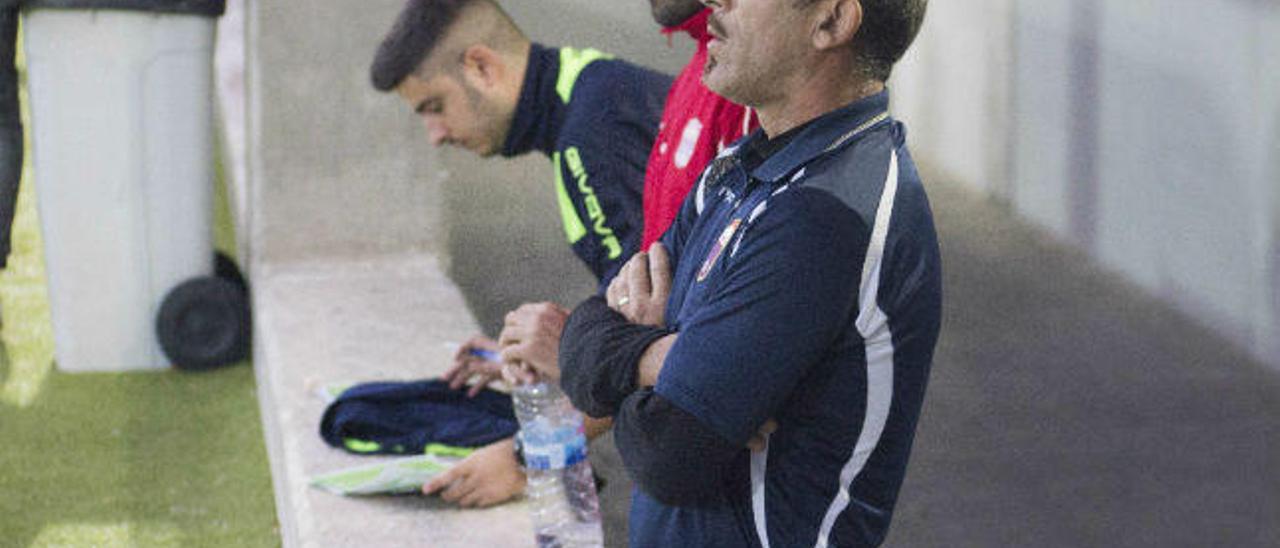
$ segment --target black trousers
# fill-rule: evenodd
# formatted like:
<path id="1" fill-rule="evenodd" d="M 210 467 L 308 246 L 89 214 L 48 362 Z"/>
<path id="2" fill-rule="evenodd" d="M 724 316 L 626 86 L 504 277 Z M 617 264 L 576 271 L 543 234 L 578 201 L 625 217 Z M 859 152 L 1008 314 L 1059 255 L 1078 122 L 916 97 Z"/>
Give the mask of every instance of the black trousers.
<path id="1" fill-rule="evenodd" d="M 19 18 L 19 11 L 16 6 L 2 6 L 0 10 L 0 269 L 5 268 L 11 247 L 10 238 L 23 164 L 24 144 L 19 102 L 19 84 L 16 66 L 16 46 Z"/>
<path id="2" fill-rule="evenodd" d="M 5 5 L 0 10 L 0 269 L 4 269 L 9 260 L 9 238 L 13 228 L 14 207 L 18 200 L 18 183 L 22 177 L 23 142 L 22 137 L 22 118 L 18 104 L 18 69 L 15 65 L 18 40 L 18 6 Z"/>

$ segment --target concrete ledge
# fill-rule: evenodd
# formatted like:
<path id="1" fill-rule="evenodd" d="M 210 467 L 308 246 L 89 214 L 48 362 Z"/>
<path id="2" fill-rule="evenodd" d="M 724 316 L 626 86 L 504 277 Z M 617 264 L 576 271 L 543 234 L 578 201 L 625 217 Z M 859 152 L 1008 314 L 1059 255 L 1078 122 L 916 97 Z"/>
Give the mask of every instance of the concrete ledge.
<path id="1" fill-rule="evenodd" d="M 532 546 L 532 529 L 524 503 L 511 503 L 487 510 L 458 510 L 426 496 L 343 498 L 307 486 L 308 479 L 317 474 L 369 462 L 378 457 L 358 457 L 326 446 L 317 433 L 324 402 L 314 394 L 316 388 L 332 382 L 413 379 L 441 374 L 450 361 L 453 344 L 479 331 L 457 287 L 445 276 L 433 255 L 409 254 L 374 258 L 260 265 L 255 278 L 256 344 L 254 356 L 259 395 L 272 469 L 283 546 L 367 547 L 422 546 Z"/>

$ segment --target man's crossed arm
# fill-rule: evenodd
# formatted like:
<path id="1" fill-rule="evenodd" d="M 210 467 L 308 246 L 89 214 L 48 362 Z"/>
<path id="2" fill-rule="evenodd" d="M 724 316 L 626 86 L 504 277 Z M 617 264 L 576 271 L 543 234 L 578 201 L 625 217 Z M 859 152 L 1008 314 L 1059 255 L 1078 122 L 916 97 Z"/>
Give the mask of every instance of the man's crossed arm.
<path id="1" fill-rule="evenodd" d="M 591 297 L 571 314 L 566 326 L 560 354 L 561 384 L 576 407 L 594 416 L 615 416 L 614 436 L 625 465 L 643 491 L 666 504 L 694 505 L 717 499 L 724 485 L 723 472 L 731 461 L 741 455 L 744 446 L 728 441 L 689 413 L 653 391 L 664 363 L 679 335 L 662 328 L 672 273 L 666 250 L 657 243 L 649 254 L 641 253 L 628 262 L 606 292 L 606 298 Z M 758 449 L 775 426 L 771 420 L 748 445 Z"/>

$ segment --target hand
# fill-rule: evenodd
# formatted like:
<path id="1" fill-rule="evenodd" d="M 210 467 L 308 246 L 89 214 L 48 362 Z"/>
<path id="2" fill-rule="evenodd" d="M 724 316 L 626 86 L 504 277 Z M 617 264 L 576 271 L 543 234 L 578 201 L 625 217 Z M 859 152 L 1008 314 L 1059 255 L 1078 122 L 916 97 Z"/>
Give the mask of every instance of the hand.
<path id="1" fill-rule="evenodd" d="M 778 423 L 771 418 L 765 422 L 757 433 L 751 437 L 747 443 L 747 447 L 754 452 L 761 452 L 766 449 L 768 437 L 778 428 Z"/>
<path id="2" fill-rule="evenodd" d="M 614 422 L 613 417 L 594 418 L 583 414 L 584 424 L 584 433 L 588 441 L 594 440 L 608 431 L 612 428 Z"/>
<path id="3" fill-rule="evenodd" d="M 648 253 L 637 253 L 628 261 L 614 278 L 606 292 L 606 300 L 610 307 L 624 316 L 632 323 L 661 327 L 665 322 L 665 309 L 671 286 L 671 270 L 669 256 L 661 243 L 654 243 Z"/>
<path id="4" fill-rule="evenodd" d="M 558 352 L 561 334 L 569 314 L 568 310 L 554 303 L 545 302 L 534 304 L 525 304 L 506 315 L 503 329 L 499 337 L 502 361 L 509 364 L 523 364 L 525 368 L 530 368 L 540 376 L 553 381 L 558 381 L 560 374 L 558 363 Z"/>
<path id="5" fill-rule="evenodd" d="M 438 494 L 444 500 L 468 508 L 492 506 L 512 499 L 523 492 L 527 478 L 515 459 L 513 439 L 509 438 L 481 448 L 423 486 L 422 492 L 426 495 Z"/>
<path id="6" fill-rule="evenodd" d="M 449 383 L 450 388 L 456 390 L 460 389 L 470 381 L 474 379 L 474 383 L 468 392 L 468 397 L 473 397 L 492 381 L 502 376 L 502 364 L 482 358 L 473 354 L 473 350 L 484 350 L 497 352 L 499 348 L 498 343 L 484 336 L 476 336 L 471 339 L 461 346 L 455 355 L 452 367 L 442 375 L 442 379 Z"/>
<path id="7" fill-rule="evenodd" d="M 502 377 L 507 384 L 513 387 L 537 382 L 538 376 L 535 370 L 531 367 L 521 362 L 505 363 L 502 372 Z"/>

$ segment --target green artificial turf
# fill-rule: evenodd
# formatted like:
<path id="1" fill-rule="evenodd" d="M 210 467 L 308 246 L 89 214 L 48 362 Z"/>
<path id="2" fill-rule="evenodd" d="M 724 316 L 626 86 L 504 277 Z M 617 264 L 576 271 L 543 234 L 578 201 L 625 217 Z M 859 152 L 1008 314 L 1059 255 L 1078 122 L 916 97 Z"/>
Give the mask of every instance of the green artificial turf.
<path id="1" fill-rule="evenodd" d="M 0 457 L 0 546 L 271 546 L 279 544 L 270 480 L 254 394 L 252 369 L 242 365 L 207 373 L 50 374 L 29 407 L 0 406 L 0 426 L 6 446 Z"/>
<path id="2" fill-rule="evenodd" d="M 252 369 L 247 362 L 209 372 L 61 373 L 53 366 L 53 347 L 38 226 L 29 170 L 24 176 L 9 266 L 0 276 L 0 344 L 0 519 L 0 547 L 92 546 L 97 547 L 279 546 L 280 542 Z M 234 236 L 222 183 L 218 182 L 215 237 L 219 249 L 233 250 Z"/>

